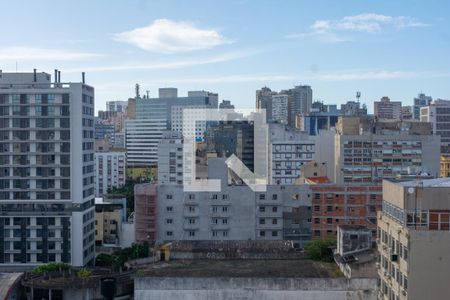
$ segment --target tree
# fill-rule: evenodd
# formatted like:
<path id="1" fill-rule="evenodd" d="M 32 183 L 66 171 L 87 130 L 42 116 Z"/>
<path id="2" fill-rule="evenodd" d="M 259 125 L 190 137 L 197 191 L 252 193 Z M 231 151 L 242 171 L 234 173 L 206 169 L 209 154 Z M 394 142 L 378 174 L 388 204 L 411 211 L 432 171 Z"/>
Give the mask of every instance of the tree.
<path id="1" fill-rule="evenodd" d="M 101 254 L 98 254 L 95 261 L 95 265 L 101 267 L 109 267 L 113 266 L 114 261 L 114 257 L 112 255 L 103 253 L 99 253 Z"/>
<path id="2" fill-rule="evenodd" d="M 335 243 L 334 239 L 322 239 L 318 240 L 315 240 L 308 243 L 305 247 L 305 252 L 308 258 L 313 260 L 324 261 L 332 261 L 333 259 L 332 247 L 335 246 L 336 241 Z"/>

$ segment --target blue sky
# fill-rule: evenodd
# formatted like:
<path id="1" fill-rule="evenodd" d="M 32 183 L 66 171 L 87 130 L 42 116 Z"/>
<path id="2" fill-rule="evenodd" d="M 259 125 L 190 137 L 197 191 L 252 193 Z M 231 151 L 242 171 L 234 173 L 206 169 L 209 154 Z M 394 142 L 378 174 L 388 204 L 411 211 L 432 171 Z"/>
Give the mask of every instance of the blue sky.
<path id="1" fill-rule="evenodd" d="M 107 100 L 125 100 L 134 94 L 134 83 L 140 83 L 142 91 L 150 90 L 150 96 L 157 96 L 157 87 L 178 87 L 180 96 L 188 91 L 202 89 L 218 92 L 221 99 L 228 99 L 238 106 L 244 108 L 254 107 L 256 90 L 264 85 L 276 90 L 292 87 L 295 83 L 312 85 L 315 100 L 339 104 L 353 99 L 356 91 L 362 91 L 361 99 L 372 110 L 372 102 L 383 96 L 409 104 L 420 90 L 436 98 L 450 98 L 450 3 L 446 1 L 293 1 L 236 0 L 224 1 L 147 1 L 143 0 L 109 1 L 1 1 L 2 17 L 0 52 L 0 69 L 7 71 L 20 71 L 30 71 L 34 68 L 52 73 L 55 68 L 62 70 L 62 81 L 81 81 L 81 71 L 86 71 L 87 82 L 96 88 L 96 109 L 104 109 Z"/>

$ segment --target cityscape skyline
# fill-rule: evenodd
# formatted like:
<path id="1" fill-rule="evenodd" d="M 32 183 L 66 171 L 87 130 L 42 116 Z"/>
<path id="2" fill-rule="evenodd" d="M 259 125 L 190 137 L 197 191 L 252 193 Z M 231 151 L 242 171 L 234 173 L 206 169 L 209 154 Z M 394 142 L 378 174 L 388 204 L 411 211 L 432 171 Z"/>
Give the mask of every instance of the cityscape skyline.
<path id="1" fill-rule="evenodd" d="M 450 93 L 446 80 L 450 77 L 450 63 L 444 58 L 449 46 L 450 28 L 444 14 L 447 4 L 436 0 L 437 6 L 414 1 L 408 7 L 400 3 L 379 2 L 375 3 L 344 1 L 338 5 L 323 1 L 312 3 L 288 1 L 281 4 L 270 1 L 259 2 L 235 1 L 228 4 L 213 4 L 203 1 L 168 3 L 157 1 L 132 1 L 125 4 L 104 2 L 74 4 L 46 1 L 42 3 L 29 3 L 30 10 L 23 11 L 24 26 L 13 26 L 0 47 L 0 65 L 3 72 L 29 72 L 34 68 L 51 74 L 54 67 L 62 70 L 62 81 L 81 81 L 81 72 L 85 71 L 89 81 L 96 87 L 97 101 L 96 110 L 104 108 L 107 100 L 126 100 L 134 95 L 134 83 L 141 83 L 141 91 L 150 90 L 150 97 L 156 97 L 158 87 L 177 87 L 181 96 L 192 90 L 208 90 L 219 94 L 221 99 L 229 99 L 239 108 L 253 107 L 256 90 L 264 86 L 279 90 L 302 84 L 312 85 L 314 92 L 313 100 L 341 104 L 354 99 L 356 91 L 362 91 L 361 101 L 373 113 L 373 102 L 384 96 L 411 106 L 415 96 L 421 91 L 433 97 L 446 99 Z M 5 5 L 5 22 L 14 24 L 14 13 L 23 5 L 19 2 Z M 264 22 L 279 17 L 281 22 Z M 97 22 L 100 12 L 105 21 Z M 34 31 L 27 30 L 33 25 Z"/>

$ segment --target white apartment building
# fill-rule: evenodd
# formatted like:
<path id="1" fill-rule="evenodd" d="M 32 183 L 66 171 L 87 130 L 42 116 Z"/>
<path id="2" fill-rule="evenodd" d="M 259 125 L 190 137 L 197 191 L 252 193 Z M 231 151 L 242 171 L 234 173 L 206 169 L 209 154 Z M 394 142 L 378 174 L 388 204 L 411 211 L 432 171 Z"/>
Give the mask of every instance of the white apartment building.
<path id="1" fill-rule="evenodd" d="M 119 188 L 125 184 L 126 176 L 126 152 L 96 152 L 95 155 L 95 168 L 96 172 L 95 183 L 95 196 L 100 197 L 109 192 L 113 188 Z"/>
<path id="2" fill-rule="evenodd" d="M 215 192 L 184 192 L 182 185 L 159 184 L 152 187 L 156 193 L 155 213 L 149 215 L 157 220 L 154 225 L 149 224 L 147 230 L 156 230 L 156 241 L 161 242 L 179 240 L 275 240 L 290 239 L 303 246 L 311 237 L 310 227 L 311 223 L 311 199 L 308 185 L 297 185 L 285 186 L 269 185 L 266 192 L 254 192 L 247 186 L 243 184 L 229 184 L 229 175 L 224 158 L 213 158 L 208 161 L 208 178 L 221 179 L 221 191 Z M 141 214 L 136 214 L 136 224 L 141 223 Z M 139 199 L 136 205 L 140 206 Z"/>
<path id="3" fill-rule="evenodd" d="M 95 256 L 94 213 L 94 88 L 83 83 L 61 83 L 59 73 L 55 69 L 55 82 L 51 82 L 50 74 L 44 73 L 0 73 L 0 212 L 0 266 L 31 266 L 49 262 L 64 262 L 76 266 L 83 266 L 93 262 Z"/>
<path id="4" fill-rule="evenodd" d="M 181 132 L 179 133 L 188 132 L 195 132 L 195 137 L 196 141 L 204 141 L 204 134 L 206 130 L 207 116 L 206 109 L 211 109 L 210 107 L 204 106 L 185 106 L 175 105 L 171 107 L 171 127 L 172 131 Z M 184 118 L 187 121 L 190 119 L 193 120 L 200 120 L 195 122 L 185 122 L 184 123 Z"/>
<path id="5" fill-rule="evenodd" d="M 450 257 L 448 253 L 450 248 L 450 178 L 445 178 L 416 181 L 399 182 L 383 181 L 383 201 L 382 210 L 378 214 L 377 227 L 379 261 L 377 265 L 378 276 L 380 280 L 378 300 L 412 300 L 435 299 L 447 299 L 450 292 L 450 286 L 448 282 L 448 272 L 450 268 Z"/>
<path id="6" fill-rule="evenodd" d="M 166 185 L 168 184 L 172 185 L 176 184 L 180 185 L 183 184 L 183 138 L 181 133 L 173 131 L 168 131 L 163 133 L 162 139 L 160 141 L 158 145 L 158 184 L 162 185 Z"/>
<path id="7" fill-rule="evenodd" d="M 288 124 L 288 119 L 289 111 L 288 109 L 289 95 L 278 94 L 276 95 L 272 95 L 272 121 L 284 124 Z"/>
<path id="8" fill-rule="evenodd" d="M 284 125 L 276 124 L 270 124 L 269 131 L 270 131 L 269 160 L 269 165 L 270 183 L 272 184 L 281 185 L 294 184 L 297 178 L 301 177 L 301 165 L 305 162 L 314 160 L 315 156 L 315 137 L 310 136 L 305 133 L 286 130 Z"/>
<path id="9" fill-rule="evenodd" d="M 431 102 L 429 106 L 422 107 L 420 110 L 420 122 L 429 122 L 432 126 L 432 130 L 433 134 L 441 136 L 441 154 L 450 154 L 450 100 L 443 100 L 439 99 Z"/>

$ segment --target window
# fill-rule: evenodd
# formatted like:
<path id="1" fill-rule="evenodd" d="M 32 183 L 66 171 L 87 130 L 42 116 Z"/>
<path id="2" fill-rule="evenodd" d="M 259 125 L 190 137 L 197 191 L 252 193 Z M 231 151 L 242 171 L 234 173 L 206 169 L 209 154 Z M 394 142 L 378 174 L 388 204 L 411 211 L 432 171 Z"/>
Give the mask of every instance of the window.
<path id="1" fill-rule="evenodd" d="M 332 224 L 332 218 L 327 218 L 327 224 Z"/>
<path id="2" fill-rule="evenodd" d="M 259 209 L 260 212 L 265 212 L 265 206 L 260 206 Z"/>
<path id="3" fill-rule="evenodd" d="M 278 199 L 278 195 L 277 194 L 273 194 L 272 196 L 272 200 L 277 200 Z"/>
<path id="4" fill-rule="evenodd" d="M 272 212 L 277 212 L 277 207 L 275 206 L 273 207 L 272 208 Z"/>
<path id="5" fill-rule="evenodd" d="M 168 224 L 172 224 L 173 223 L 173 219 L 166 219 L 166 223 Z"/>
<path id="6" fill-rule="evenodd" d="M 314 211 L 316 212 L 320 212 L 320 206 L 316 205 L 314 207 Z"/>
<path id="7" fill-rule="evenodd" d="M 228 211 L 228 207 L 224 206 L 223 205 L 222 210 L 223 212 L 227 212 Z"/>
<path id="8" fill-rule="evenodd" d="M 278 220 L 275 218 L 273 219 L 272 220 L 272 224 L 275 225 L 276 225 Z"/>
<path id="9" fill-rule="evenodd" d="M 262 225 L 266 224 L 265 223 L 265 219 L 264 218 L 260 218 L 259 220 L 259 224 Z"/>
<path id="10" fill-rule="evenodd" d="M 189 231 L 189 236 L 191 237 L 195 237 L 195 231 Z"/>
<path id="11" fill-rule="evenodd" d="M 265 194 L 259 194 L 259 200 L 265 200 Z"/>
<path id="12" fill-rule="evenodd" d="M 166 206 L 166 211 L 168 212 L 172 212 L 173 211 L 173 207 L 172 206 L 168 206 L 167 208 Z"/>
<path id="13" fill-rule="evenodd" d="M 166 197 L 166 199 L 170 200 L 174 197 L 170 194 L 167 194 Z"/>
<path id="14" fill-rule="evenodd" d="M 272 231 L 272 237 L 274 237 L 278 236 L 278 231 Z"/>
<path id="15" fill-rule="evenodd" d="M 265 231 L 260 231 L 260 236 L 263 237 L 265 236 Z"/>
<path id="16" fill-rule="evenodd" d="M 332 206 L 327 206 L 327 212 L 332 212 Z"/>
<path id="17" fill-rule="evenodd" d="M 166 236 L 172 236 L 173 234 L 173 232 L 171 231 L 167 231 L 166 234 Z"/>

